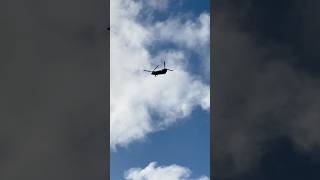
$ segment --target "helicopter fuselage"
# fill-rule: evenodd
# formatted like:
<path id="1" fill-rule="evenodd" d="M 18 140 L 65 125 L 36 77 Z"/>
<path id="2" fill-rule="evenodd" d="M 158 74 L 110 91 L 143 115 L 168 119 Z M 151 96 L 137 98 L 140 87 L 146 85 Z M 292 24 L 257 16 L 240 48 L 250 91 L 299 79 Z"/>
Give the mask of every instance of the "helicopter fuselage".
<path id="1" fill-rule="evenodd" d="M 154 71 L 150 74 L 157 76 L 155 75 L 166 74 L 167 70 L 168 69 L 161 69 L 163 70 Z"/>
<path id="2" fill-rule="evenodd" d="M 160 66 L 158 65 L 152 70 L 154 71 L 147 70 L 143 70 L 146 72 L 150 72 L 150 74 L 155 76 L 163 74 L 166 74 L 168 70 L 170 71 L 174 71 L 170 69 L 167 69 L 165 65 L 165 60 L 164 62 L 163 66 L 164 65 L 163 69 L 159 70 L 156 71 L 156 69 Z"/>

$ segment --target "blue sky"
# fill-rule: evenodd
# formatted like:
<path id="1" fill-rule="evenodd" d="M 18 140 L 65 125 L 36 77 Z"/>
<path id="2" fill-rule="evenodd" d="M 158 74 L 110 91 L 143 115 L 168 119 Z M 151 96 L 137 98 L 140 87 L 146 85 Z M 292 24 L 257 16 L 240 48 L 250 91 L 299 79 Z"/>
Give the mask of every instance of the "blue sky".
<path id="1" fill-rule="evenodd" d="M 116 152 L 111 153 L 111 180 L 122 179 L 124 171 L 132 167 L 146 167 L 150 161 L 157 161 L 160 165 L 178 164 L 192 169 L 194 177 L 197 177 L 204 174 L 208 176 L 210 175 L 210 166 L 209 162 L 210 152 L 210 128 L 209 113 L 199 109 L 196 109 L 191 116 L 185 119 L 186 120 L 162 132 L 152 134 L 145 142 L 133 144 L 127 148 L 121 148 Z"/>
<path id="2" fill-rule="evenodd" d="M 146 167 L 151 162 L 157 162 L 159 166 L 169 166 L 175 164 L 189 169 L 193 172 L 190 177 L 210 176 L 210 116 L 209 109 L 203 108 L 202 102 L 192 102 L 192 99 L 187 101 L 181 100 L 176 106 L 186 104 L 187 110 L 182 110 L 184 113 L 173 113 L 174 115 L 163 116 L 167 111 L 157 111 L 157 98 L 152 101 L 153 106 L 142 105 L 141 107 L 148 107 L 143 112 L 153 108 L 155 113 L 146 113 L 146 117 L 151 116 L 149 120 L 153 126 L 164 119 L 170 120 L 169 124 L 155 131 L 148 129 L 147 125 L 143 126 L 146 130 L 132 136 L 134 138 L 124 140 L 118 136 L 114 135 L 115 139 L 122 139 L 117 143 L 113 143 L 117 148 L 111 148 L 110 160 L 111 168 L 111 180 L 119 180 L 124 179 L 124 173 L 131 168 L 138 167 L 142 169 Z M 163 40 L 155 43 L 149 44 L 143 48 L 150 55 L 147 61 L 152 66 L 160 62 L 155 60 L 160 54 L 169 50 L 176 51 L 164 57 L 177 57 L 177 61 L 173 63 L 173 59 L 170 63 L 170 58 L 167 59 L 167 65 L 177 70 L 160 78 L 145 81 L 151 82 L 159 81 L 159 87 L 168 78 L 173 77 L 180 66 L 187 73 L 191 84 L 195 81 L 195 84 L 200 84 L 199 89 L 208 89 L 209 75 L 205 73 L 201 70 L 206 61 L 200 58 L 209 57 L 209 54 L 200 54 L 195 50 L 191 50 L 175 41 L 169 41 Z M 169 3 L 165 10 L 153 10 L 153 22 L 161 22 L 165 21 L 169 18 L 182 17 L 188 17 L 192 22 L 197 20 L 201 13 L 210 13 L 210 7 L 209 0 L 201 1 L 187 0 L 179 1 L 175 4 L 170 1 L 166 1 Z M 194 91 L 198 94 L 203 94 L 203 92 L 189 88 L 186 91 L 182 88 L 171 92 L 183 92 L 178 98 L 190 97 Z M 116 63 L 118 55 L 116 50 L 111 50 L 111 64 L 114 64 L 115 69 L 120 68 Z M 117 107 L 117 102 L 111 102 L 111 114 L 114 109 L 121 109 L 123 107 Z M 111 69 L 111 77 L 118 78 L 116 71 Z M 114 91 L 115 96 L 119 94 L 119 98 L 127 95 Z M 120 122 L 121 118 L 114 120 L 115 124 L 126 123 L 128 122 Z M 139 127 L 128 119 L 129 124 L 133 123 L 132 128 Z M 184 58 L 178 58 L 180 50 Z M 111 99 L 113 94 L 111 79 Z M 114 81 L 115 86 L 119 86 L 118 81 Z M 159 98 L 160 104 L 166 101 Z M 131 111 L 127 110 L 120 113 L 124 114 Z M 143 93 L 137 97 L 143 99 Z M 189 60 L 182 63 L 178 63 L 185 59 Z M 132 116 L 133 119 L 139 119 L 140 117 Z M 126 51 L 124 47 L 122 53 L 125 55 Z M 112 118 L 117 119 L 115 115 L 110 118 L 113 122 Z M 189 19 L 183 19 L 182 24 L 186 21 Z M 119 126 L 111 125 L 115 129 Z M 148 76 L 150 75 L 144 74 L 139 76 Z M 136 101 L 134 106 L 139 106 Z M 127 130 L 132 130 L 129 125 Z M 131 116 L 120 116 L 130 118 Z M 166 110 L 171 111 L 172 107 Z M 128 54 L 132 49 L 128 49 Z M 140 91 L 145 91 L 142 87 Z M 156 92 L 156 94 L 166 92 Z M 160 105 L 158 109 L 163 109 Z M 111 22 L 113 17 L 111 13 Z M 203 53 L 209 53 L 208 50 Z M 114 98 L 120 101 L 122 99 Z M 137 138 L 138 134 L 142 136 Z M 123 125 L 122 129 L 127 126 Z M 144 79 L 151 77 L 143 77 Z M 131 58 L 134 55 L 130 54 Z"/>

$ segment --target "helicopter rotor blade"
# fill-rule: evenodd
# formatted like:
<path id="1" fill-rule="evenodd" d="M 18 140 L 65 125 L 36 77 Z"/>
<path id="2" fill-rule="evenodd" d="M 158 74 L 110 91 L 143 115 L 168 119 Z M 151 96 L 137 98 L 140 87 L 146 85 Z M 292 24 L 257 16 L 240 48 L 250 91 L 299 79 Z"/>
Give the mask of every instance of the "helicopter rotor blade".
<path id="1" fill-rule="evenodd" d="M 156 68 L 155 67 L 153 71 L 155 71 L 155 69 L 157 69 L 159 65 L 157 65 Z"/>
<path id="2" fill-rule="evenodd" d="M 165 70 L 173 71 L 174 70 L 168 69 Z"/>
<path id="3" fill-rule="evenodd" d="M 151 72 L 153 71 L 147 70 L 143 70 L 146 72 Z"/>
<path id="4" fill-rule="evenodd" d="M 164 69 L 166 69 L 165 66 L 165 60 L 164 63 Z"/>

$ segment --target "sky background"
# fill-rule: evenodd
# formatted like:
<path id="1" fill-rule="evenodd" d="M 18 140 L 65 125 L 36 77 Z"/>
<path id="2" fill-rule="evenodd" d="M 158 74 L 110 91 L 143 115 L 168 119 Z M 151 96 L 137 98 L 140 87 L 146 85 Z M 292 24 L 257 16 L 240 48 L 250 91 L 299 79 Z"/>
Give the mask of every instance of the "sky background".
<path id="1" fill-rule="evenodd" d="M 0 79 L 1 83 L 0 94 L 0 179 L 7 180 L 16 180 L 20 179 L 31 180 L 41 179 L 52 180 L 56 179 L 65 180 L 75 179 L 79 180 L 98 179 L 107 179 L 105 166 L 106 156 L 105 151 L 107 124 L 107 104 L 106 61 L 109 56 L 106 50 L 108 42 L 105 24 L 108 19 L 106 15 L 108 5 L 107 1 L 94 0 L 90 1 L 77 0 L 37 1 L 5 1 L 0 1 L 1 23 L 0 34 L 1 38 L 0 47 Z"/>
<path id="2" fill-rule="evenodd" d="M 154 84 L 147 83 L 146 88 L 132 87 L 140 90 L 138 98 L 143 98 L 148 86 L 152 86 L 150 91 L 164 91 L 152 93 L 157 97 L 151 97 L 155 108 L 164 108 L 164 111 L 148 110 L 150 117 L 143 117 L 150 122 L 155 124 L 168 118 L 171 122 L 157 130 L 144 134 L 143 137 L 123 142 L 113 143 L 112 128 L 116 129 L 121 128 L 111 123 L 111 145 L 110 164 L 111 180 L 124 179 L 125 173 L 132 168 L 141 168 L 136 171 L 142 175 L 131 179 L 136 180 L 143 177 L 148 177 L 152 179 L 149 175 L 159 173 L 158 177 L 165 177 L 176 164 L 183 172 L 166 178 L 172 180 L 186 178 L 205 179 L 210 176 L 210 115 L 208 107 L 204 107 L 203 102 L 197 103 L 198 99 L 206 98 L 205 103 L 210 99 L 209 94 L 202 97 L 203 93 L 209 91 L 209 30 L 209 18 L 204 18 L 202 22 L 199 15 L 203 14 L 209 17 L 210 7 L 209 1 L 196 2 L 192 0 L 178 1 L 154 1 L 148 2 L 156 3 L 158 7 L 152 7 L 145 1 L 135 1 L 143 4 L 139 12 L 132 21 L 147 27 L 152 36 L 157 37 L 148 44 L 141 43 L 144 48 L 143 52 L 148 54 L 145 63 L 135 62 L 140 65 L 131 67 L 134 71 L 130 76 L 138 76 L 132 84 L 139 86 L 139 82 L 146 80 Z M 115 48 L 112 43 L 116 44 L 122 40 L 127 42 L 121 33 L 111 32 L 111 96 L 113 98 L 113 87 L 122 86 L 112 82 L 113 77 L 119 78 L 117 70 L 112 71 L 112 67 L 119 68 L 126 68 L 114 62 L 119 60 Z M 144 69 L 153 69 L 157 64 L 161 64 L 165 57 L 167 67 L 176 70 L 155 78 L 146 73 L 138 73 Z M 172 117 L 162 116 L 176 107 L 170 106 L 166 109 L 166 99 L 175 98 L 175 96 L 183 99 L 175 102 L 173 106 L 190 106 L 186 113 L 173 113 Z M 118 17 L 116 10 L 113 11 L 111 4 L 111 27 L 114 31 L 125 28 L 125 21 Z M 174 82 L 176 79 L 169 84 L 162 82 L 175 76 L 175 71 L 181 71 L 188 79 L 184 82 L 188 84 L 196 83 L 190 87 Z M 114 109 L 130 104 L 130 100 L 123 100 L 123 103 L 118 105 L 118 98 L 115 103 L 111 103 L 111 122 L 113 117 L 118 125 L 123 119 L 118 120 L 116 115 L 112 116 Z M 157 162 L 155 171 L 144 176 L 142 171 L 152 162 Z M 128 44 L 122 49 L 121 53 L 134 57 L 134 53 Z M 121 62 L 134 64 L 136 59 L 129 59 Z M 130 79 L 122 79 L 122 85 L 131 83 Z M 135 128 L 139 130 L 139 126 L 134 125 L 125 127 L 131 129 Z M 138 118 L 127 116 L 138 122 L 143 121 Z M 133 28 L 130 33 L 134 34 L 140 31 Z M 187 98 L 192 97 L 189 102 L 184 102 L 183 98 Z M 179 86 L 177 90 L 173 90 L 169 87 Z M 142 102 L 143 106 L 148 107 L 148 102 Z M 171 95 L 160 95 L 164 92 L 171 93 Z M 129 3 L 134 1 L 125 0 L 123 4 Z M 122 96 L 126 96 L 127 91 L 122 91 Z M 162 23 L 160 30 L 156 23 Z M 195 36 L 201 34 L 193 40 L 190 36 Z M 130 111 L 122 111 L 122 113 L 130 113 Z M 199 50 L 193 47 L 200 46 Z M 161 173 L 160 167 L 164 168 Z M 115 37 L 113 42 L 112 35 Z M 160 86 L 165 88 L 156 88 Z"/>
<path id="3" fill-rule="evenodd" d="M 0 179 L 52 180 L 63 179 L 71 180 L 106 179 L 106 156 L 105 151 L 108 114 L 106 72 L 106 60 L 109 56 L 106 26 L 109 2 L 97 0 L 87 1 L 64 0 L 48 1 L 43 0 L 23 1 L 13 1 L 5 0 L 1 2 L 0 79 L 1 83 L 0 120 L 1 145 L 0 156 Z M 215 112 L 214 117 L 214 165 L 216 179 L 229 180 L 271 180 L 284 179 L 299 180 L 303 179 L 318 180 L 320 163 L 319 104 L 320 90 L 319 81 L 320 4 L 318 0 L 281 0 L 277 1 L 263 0 L 240 1 L 236 0 L 216 0 L 213 5 L 214 11 L 214 53 L 215 58 L 214 95 Z M 136 152 L 142 152 L 164 135 L 176 139 L 185 135 L 169 136 L 185 129 L 197 131 L 193 126 L 195 116 L 205 116 L 208 108 L 205 100 L 207 85 L 204 74 L 200 79 L 189 81 L 199 72 L 188 64 L 191 55 L 186 52 L 142 57 L 132 51 L 130 58 L 121 53 L 125 58 L 117 58 L 134 76 L 125 76 L 129 81 L 138 82 L 129 85 L 119 81 L 119 94 L 131 94 L 123 91 L 129 89 L 136 97 L 129 100 L 119 97 L 119 104 L 137 105 L 144 112 L 146 106 L 141 106 L 141 102 L 148 104 L 154 114 L 154 107 L 162 107 L 161 112 L 172 108 L 176 110 L 165 116 L 170 126 L 161 126 L 163 132 L 156 128 L 161 124 L 142 120 L 150 114 L 145 112 L 140 125 L 147 125 L 142 134 L 123 127 L 137 138 L 118 136 L 112 141 L 116 146 L 117 152 L 122 153 L 124 157 Z M 136 38 L 123 44 L 130 45 L 130 50 L 139 49 L 139 55 L 143 55 L 141 49 L 152 51 L 148 39 L 154 44 L 156 40 L 144 32 L 157 32 L 161 43 L 169 41 L 188 51 L 198 46 L 207 45 L 201 36 L 192 36 L 193 44 L 186 40 L 191 38 L 180 38 L 187 34 L 184 23 L 177 23 L 175 36 L 171 36 L 169 32 L 161 34 L 159 29 L 146 22 L 144 27 L 134 26 L 141 36 L 135 37 L 130 28 L 125 28 L 117 38 L 122 36 Z M 184 153 L 179 152 L 175 162 L 156 159 L 159 165 L 151 164 L 152 159 L 124 168 L 141 167 L 132 172 L 139 177 L 143 174 L 169 175 L 175 177 L 193 172 L 189 177 L 196 178 L 207 174 L 204 166 L 197 166 L 186 159 L 178 160 Z M 159 63 L 161 58 L 168 56 L 171 61 L 167 65 L 176 70 L 154 83 L 154 78 L 142 73 L 137 77 L 132 69 L 150 68 Z M 204 22 L 197 25 L 191 30 L 197 34 L 206 37 L 206 19 L 204 15 Z M 188 98 L 161 98 L 167 95 L 156 92 L 178 92 Z M 196 22 L 203 6 L 198 3 L 191 6 L 199 8 L 192 22 Z M 136 96 L 134 89 L 141 91 L 140 86 L 144 91 L 143 97 Z M 173 104 L 164 104 L 153 106 L 152 102 L 169 102 Z M 181 87 L 197 89 L 199 91 L 183 91 Z M 176 109 L 176 104 L 184 104 L 185 109 Z M 151 91 L 157 85 L 162 91 Z M 134 59 L 133 64 L 128 64 L 127 59 Z M 192 102 L 195 97 L 203 97 L 198 101 Z M 199 159 L 191 162 L 199 162 L 203 156 L 198 154 Z M 161 20 L 166 21 L 166 17 L 163 12 Z M 128 120 L 130 127 L 137 126 Z M 196 141 L 193 143 L 202 144 L 206 141 Z M 124 72 L 120 71 L 119 77 L 123 78 Z M 173 24 L 162 26 L 173 28 Z M 114 63 L 113 67 L 124 67 Z M 139 119 L 134 113 L 132 118 Z M 122 53 L 126 46 L 121 46 Z M 166 47 L 174 45 L 167 43 Z M 203 136 L 202 131 L 197 136 Z"/>
<path id="4" fill-rule="evenodd" d="M 213 3 L 214 10 L 214 29 L 212 29 L 214 40 L 214 96 L 213 103 L 215 107 L 213 116 L 214 148 L 214 174 L 217 179 L 232 180 L 250 180 L 315 179 L 319 179 L 320 149 L 319 116 L 320 89 L 319 56 L 320 24 L 319 1 L 313 0 L 302 1 L 296 0 L 281 0 L 277 1 L 259 0 L 238 1 L 234 0 L 218 0 Z"/>

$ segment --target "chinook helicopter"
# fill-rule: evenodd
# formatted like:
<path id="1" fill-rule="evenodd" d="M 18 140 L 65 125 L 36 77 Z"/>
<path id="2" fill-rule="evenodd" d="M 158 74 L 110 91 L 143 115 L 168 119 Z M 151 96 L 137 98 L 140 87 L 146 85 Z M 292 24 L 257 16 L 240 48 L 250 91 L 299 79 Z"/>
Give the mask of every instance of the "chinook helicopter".
<path id="1" fill-rule="evenodd" d="M 146 72 L 150 72 L 150 74 L 155 76 L 156 78 L 157 75 L 166 74 L 168 70 L 169 71 L 174 71 L 170 69 L 167 69 L 165 65 L 165 60 L 164 62 L 164 68 L 160 70 L 156 70 L 158 71 L 155 70 L 159 67 L 159 65 L 155 66 L 157 67 L 152 70 L 153 71 L 147 70 L 143 70 Z"/>

